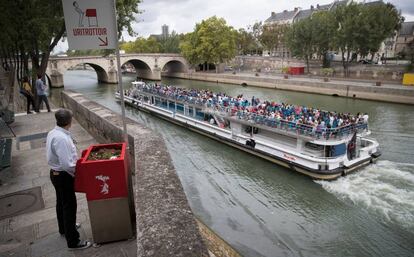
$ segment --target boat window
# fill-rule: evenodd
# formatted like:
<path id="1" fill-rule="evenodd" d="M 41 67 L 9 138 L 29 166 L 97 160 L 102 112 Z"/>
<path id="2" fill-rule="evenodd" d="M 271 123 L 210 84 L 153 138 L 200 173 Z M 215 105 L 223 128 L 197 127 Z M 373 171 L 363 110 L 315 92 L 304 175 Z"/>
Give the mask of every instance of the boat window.
<path id="1" fill-rule="evenodd" d="M 203 114 L 202 109 L 196 108 L 196 118 L 202 120 L 204 119 L 204 112 Z"/>
<path id="2" fill-rule="evenodd" d="M 175 102 L 169 102 L 169 109 L 174 111 L 175 109 Z"/>
<path id="3" fill-rule="evenodd" d="M 346 153 L 346 147 L 345 143 L 342 143 L 342 144 L 330 146 L 329 146 L 328 150 L 329 149 L 328 157 L 335 157 L 343 155 Z"/>
<path id="4" fill-rule="evenodd" d="M 177 103 L 177 112 L 182 113 L 184 112 L 184 108 L 182 104 Z"/>
<path id="5" fill-rule="evenodd" d="M 155 105 L 157 106 L 161 106 L 161 102 L 159 98 L 155 97 Z"/>
<path id="6" fill-rule="evenodd" d="M 310 149 L 320 151 L 324 149 L 324 147 L 325 146 L 316 144 L 309 142 L 308 141 L 305 145 L 305 147 Z"/>

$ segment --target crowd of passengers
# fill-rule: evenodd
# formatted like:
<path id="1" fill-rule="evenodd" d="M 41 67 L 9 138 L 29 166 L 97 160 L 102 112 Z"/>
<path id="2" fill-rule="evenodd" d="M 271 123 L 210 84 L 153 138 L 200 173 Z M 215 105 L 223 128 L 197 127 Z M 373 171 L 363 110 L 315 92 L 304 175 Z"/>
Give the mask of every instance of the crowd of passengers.
<path id="1" fill-rule="evenodd" d="M 242 119 L 257 121 L 259 117 L 268 121 L 287 121 L 292 124 L 308 126 L 314 128 L 318 131 L 322 131 L 326 129 L 333 129 L 346 126 L 352 124 L 363 123 L 368 124 L 368 113 L 354 115 L 347 113 L 328 112 L 317 108 L 311 108 L 304 106 L 300 106 L 283 103 L 279 103 L 272 101 L 263 101 L 258 98 L 252 97 L 251 102 L 241 94 L 236 97 L 232 97 L 224 93 L 216 93 L 209 90 L 205 90 L 181 88 L 170 86 L 154 84 L 148 84 L 146 85 L 139 85 L 138 89 L 169 98 L 175 99 L 179 101 L 206 106 L 228 112 Z M 137 95 L 132 91 L 125 94 L 133 96 Z"/>

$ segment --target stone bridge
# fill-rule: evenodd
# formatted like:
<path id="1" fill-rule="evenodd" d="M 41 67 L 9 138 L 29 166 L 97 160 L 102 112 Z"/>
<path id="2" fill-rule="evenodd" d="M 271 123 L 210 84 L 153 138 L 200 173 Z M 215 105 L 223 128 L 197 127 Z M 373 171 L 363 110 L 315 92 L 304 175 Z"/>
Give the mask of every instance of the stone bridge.
<path id="1" fill-rule="evenodd" d="M 51 87 L 63 87 L 63 74 L 69 69 L 80 64 L 86 64 L 92 67 L 96 71 L 98 81 L 105 83 L 118 83 L 117 69 L 116 64 L 116 55 L 111 55 L 106 57 L 98 56 L 68 57 L 51 57 L 46 71 Z M 182 55 L 176 54 L 160 54 L 122 54 L 120 58 L 121 60 L 121 65 L 128 63 L 132 64 L 135 68 L 137 76 L 143 79 L 156 80 L 161 80 L 161 75 L 164 74 L 179 72 L 187 72 L 189 67 L 188 63 Z"/>

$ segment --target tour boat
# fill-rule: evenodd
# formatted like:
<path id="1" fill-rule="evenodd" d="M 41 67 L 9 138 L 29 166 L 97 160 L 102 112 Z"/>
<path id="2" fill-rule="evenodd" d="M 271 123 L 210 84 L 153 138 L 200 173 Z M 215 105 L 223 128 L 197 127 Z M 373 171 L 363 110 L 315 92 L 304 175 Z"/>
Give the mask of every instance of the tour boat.
<path id="1" fill-rule="evenodd" d="M 364 166 L 374 162 L 381 155 L 378 142 L 374 139 L 368 137 L 370 133 L 367 122 L 357 122 L 334 128 L 316 129 L 307 125 L 290 122 L 286 120 L 271 118 L 257 114 L 251 114 L 247 117 L 245 112 L 206 102 L 201 102 L 196 97 L 186 96 L 173 96 L 157 92 L 154 85 L 148 85 L 143 82 L 135 81 L 131 89 L 124 92 L 124 99 L 125 103 L 139 109 L 229 145 L 315 179 L 330 180 L 346 175 L 359 169 Z M 120 93 L 116 92 L 116 98 L 120 99 Z"/>

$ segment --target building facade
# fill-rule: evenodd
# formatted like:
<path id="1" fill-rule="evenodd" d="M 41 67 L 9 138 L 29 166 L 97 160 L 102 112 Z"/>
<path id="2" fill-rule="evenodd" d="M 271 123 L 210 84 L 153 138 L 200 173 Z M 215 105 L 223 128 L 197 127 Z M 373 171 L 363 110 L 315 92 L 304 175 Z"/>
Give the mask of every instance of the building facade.
<path id="1" fill-rule="evenodd" d="M 264 21 L 264 25 L 272 25 L 274 24 L 279 25 L 283 25 L 287 24 L 289 25 L 309 17 L 314 13 L 320 11 L 330 11 L 341 5 L 347 5 L 351 0 L 343 0 L 341 1 L 335 1 L 329 4 L 323 5 L 318 4 L 315 6 L 311 5 L 309 9 L 301 9 L 300 7 L 296 7 L 291 11 L 285 10 L 279 13 L 272 12 L 270 17 Z M 290 58 L 290 53 L 288 48 L 285 45 L 281 44 L 278 48 L 271 52 L 269 51 L 263 51 L 263 55 L 268 56 L 282 57 L 282 58 L 286 57 Z"/>
<path id="2" fill-rule="evenodd" d="M 414 40 L 414 21 L 410 21 L 412 22 L 403 22 L 401 28 L 396 37 L 395 42 L 395 46 L 394 51 L 396 55 L 402 55 L 406 54 L 409 50 L 408 49 L 408 44 Z"/>

